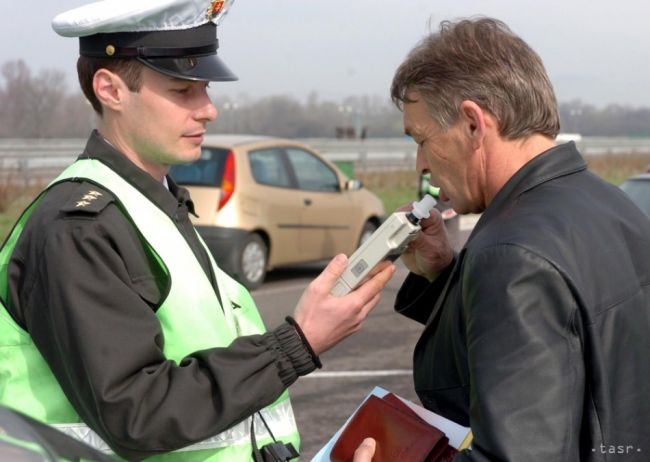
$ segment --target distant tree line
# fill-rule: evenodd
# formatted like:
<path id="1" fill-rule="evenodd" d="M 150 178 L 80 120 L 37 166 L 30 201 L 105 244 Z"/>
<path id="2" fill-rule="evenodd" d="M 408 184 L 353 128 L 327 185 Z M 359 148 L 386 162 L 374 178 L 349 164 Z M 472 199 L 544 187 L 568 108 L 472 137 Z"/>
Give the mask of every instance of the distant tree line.
<path id="1" fill-rule="evenodd" d="M 388 99 L 377 96 L 348 97 L 339 102 L 327 101 L 320 101 L 316 92 L 312 92 L 304 103 L 289 95 L 276 95 L 254 100 L 244 97 L 234 99 L 230 97 L 216 97 L 214 100 L 219 112 L 219 117 L 209 130 L 215 133 L 250 133 L 299 138 L 332 137 L 360 137 L 364 134 L 373 137 L 403 137 L 402 116 L 397 109 Z"/>
<path id="2" fill-rule="evenodd" d="M 563 103 L 559 105 L 560 118 L 563 132 L 579 133 L 585 136 L 617 136 L 640 137 L 650 137 L 650 108 L 644 107 L 635 108 L 621 105 L 609 105 L 601 109 L 578 100 L 567 103 Z"/>
<path id="3" fill-rule="evenodd" d="M 63 72 L 56 70 L 46 70 L 34 75 L 22 60 L 5 62 L 0 69 L 0 137 L 21 138 L 69 138 L 86 137 L 93 125 L 92 109 L 79 90 L 68 92 Z"/>
<path id="4" fill-rule="evenodd" d="M 299 138 L 324 137 L 398 137 L 403 135 L 401 114 L 387 97 L 371 96 L 351 96 L 337 102 L 320 100 L 314 91 L 304 102 L 290 95 L 278 95 L 255 99 L 242 95 L 231 97 L 215 96 L 214 100 L 219 112 L 218 120 L 208 126 L 211 133 L 244 133 Z M 63 72 L 56 70 L 44 70 L 34 74 L 22 60 L 5 62 L 0 68 L 0 138 L 85 138 L 94 125 L 94 113 L 76 85 L 71 91 L 66 84 Z M 638 108 L 616 105 L 600 108 L 577 101 L 559 104 L 563 132 L 576 132 L 586 136 L 650 136 L 650 108 Z"/>

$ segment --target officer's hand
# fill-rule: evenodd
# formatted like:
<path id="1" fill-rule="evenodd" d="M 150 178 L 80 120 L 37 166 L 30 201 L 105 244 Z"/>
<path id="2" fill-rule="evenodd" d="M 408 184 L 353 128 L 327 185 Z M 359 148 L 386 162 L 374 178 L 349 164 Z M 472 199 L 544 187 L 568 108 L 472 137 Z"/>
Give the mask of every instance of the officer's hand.
<path id="1" fill-rule="evenodd" d="M 371 462 L 376 448 L 376 441 L 372 438 L 365 438 L 360 445 L 355 451 L 353 459 L 353 462 Z"/>
<path id="2" fill-rule="evenodd" d="M 450 244 L 446 229 L 440 212 L 435 208 L 431 210 L 431 216 L 420 221 L 421 229 L 416 238 L 410 242 L 406 250 L 401 257 L 406 267 L 413 273 L 423 276 L 431 281 L 453 261 L 453 250 Z M 398 211 L 408 211 L 412 209 L 412 205 L 406 205 L 399 208 Z"/>
<path id="3" fill-rule="evenodd" d="M 302 295 L 296 307 L 294 317 L 315 353 L 320 355 L 351 334 L 359 330 L 362 323 L 370 312 L 377 304 L 380 298 L 380 292 L 394 273 L 395 269 L 394 265 L 388 261 L 380 263 L 370 278 L 355 290 L 342 297 L 337 297 L 330 295 L 330 291 L 333 287 L 337 279 L 344 271 L 348 261 L 346 255 L 340 254 L 334 258 L 317 278 L 312 281 Z"/>

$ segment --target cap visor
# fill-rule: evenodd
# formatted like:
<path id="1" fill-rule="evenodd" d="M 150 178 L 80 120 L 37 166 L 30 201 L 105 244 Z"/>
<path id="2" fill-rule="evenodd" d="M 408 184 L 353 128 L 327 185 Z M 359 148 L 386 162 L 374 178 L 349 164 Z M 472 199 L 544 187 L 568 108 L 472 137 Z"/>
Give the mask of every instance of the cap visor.
<path id="1" fill-rule="evenodd" d="M 217 55 L 210 55 L 209 56 L 178 58 L 136 58 L 141 62 L 154 70 L 170 76 L 186 80 L 203 81 L 233 81 L 238 80 L 237 76 L 229 69 Z"/>

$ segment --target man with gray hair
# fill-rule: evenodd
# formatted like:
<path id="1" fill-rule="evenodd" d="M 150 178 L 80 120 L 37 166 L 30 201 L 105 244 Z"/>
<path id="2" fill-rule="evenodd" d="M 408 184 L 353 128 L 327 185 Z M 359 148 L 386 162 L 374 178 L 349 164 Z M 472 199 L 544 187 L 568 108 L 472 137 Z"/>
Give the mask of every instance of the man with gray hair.
<path id="1" fill-rule="evenodd" d="M 410 272 L 396 299 L 396 311 L 425 325 L 414 353 L 414 383 L 424 407 L 471 428 L 474 438 L 471 448 L 460 452 L 453 461 L 562 461 L 647 460 L 650 448 L 650 276 L 650 221 L 616 188 L 592 174 L 573 143 L 554 145 L 560 126 L 554 92 L 539 56 L 504 24 L 488 17 L 442 23 L 439 31 L 421 41 L 398 68 L 391 88 L 392 99 L 403 111 L 404 130 L 417 144 L 417 170 L 431 173 L 431 182 L 459 213 L 483 214 L 462 250 L 456 254 L 450 246 L 439 213 L 423 221 L 423 229 L 402 258 Z"/>

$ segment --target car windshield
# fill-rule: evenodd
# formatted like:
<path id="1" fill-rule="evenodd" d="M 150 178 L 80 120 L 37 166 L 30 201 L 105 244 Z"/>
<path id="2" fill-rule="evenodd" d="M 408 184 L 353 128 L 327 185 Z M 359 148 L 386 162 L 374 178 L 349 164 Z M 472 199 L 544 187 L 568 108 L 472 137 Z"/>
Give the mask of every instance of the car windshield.
<path id="1" fill-rule="evenodd" d="M 650 217 L 650 181 L 646 180 L 635 180 L 631 179 L 626 181 L 621 185 L 621 189 L 626 192 L 635 204 Z"/>
<path id="2" fill-rule="evenodd" d="M 170 169 L 169 173 L 176 183 L 183 185 L 188 185 L 220 187 L 223 178 L 224 168 L 228 152 L 228 149 L 212 148 L 203 148 L 200 159 L 192 163 L 186 164 L 173 165 Z"/>

